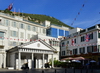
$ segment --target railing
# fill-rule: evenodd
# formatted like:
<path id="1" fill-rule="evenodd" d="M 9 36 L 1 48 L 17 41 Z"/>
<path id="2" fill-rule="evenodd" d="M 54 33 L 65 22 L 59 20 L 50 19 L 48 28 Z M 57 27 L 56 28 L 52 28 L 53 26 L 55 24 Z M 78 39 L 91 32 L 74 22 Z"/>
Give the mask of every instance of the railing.
<path id="1" fill-rule="evenodd" d="M 45 26 L 40 24 L 39 24 L 35 22 L 30 21 L 23 19 L 23 21 L 24 21 L 35 24 L 42 26 Z"/>
<path id="2" fill-rule="evenodd" d="M 82 30 L 81 29 L 80 33 L 86 32 L 86 29 Z"/>
<path id="3" fill-rule="evenodd" d="M 89 30 L 95 29 L 95 26 L 93 26 L 89 28 L 87 29 Z"/>

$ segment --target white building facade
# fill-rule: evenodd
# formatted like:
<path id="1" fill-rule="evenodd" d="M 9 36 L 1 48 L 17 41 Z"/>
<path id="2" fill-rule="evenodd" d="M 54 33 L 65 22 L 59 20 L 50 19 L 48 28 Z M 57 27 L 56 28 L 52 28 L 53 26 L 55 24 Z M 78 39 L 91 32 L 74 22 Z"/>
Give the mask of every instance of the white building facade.
<path id="1" fill-rule="evenodd" d="M 57 53 L 54 53 L 54 54 L 53 58 L 57 58 L 55 59 L 59 60 L 59 53 L 60 49 L 59 44 L 60 40 L 58 38 L 52 37 L 46 35 L 46 31 L 51 25 L 49 21 L 45 21 L 44 24 L 43 26 L 43 24 L 39 24 L 32 22 L 24 20 L 22 17 L 16 16 L 12 16 L 8 14 L 0 13 L 0 59 L 1 57 L 0 64 L 0 68 L 5 68 L 7 67 L 6 63 L 7 64 L 6 60 L 7 56 L 7 54 L 6 50 L 8 50 L 18 45 L 32 41 L 34 41 L 38 39 L 39 38 L 40 38 L 57 50 Z M 48 59 L 50 59 L 53 57 L 50 55 L 48 55 Z M 69 27 L 68 29 L 67 26 L 65 30 L 69 31 Z M 41 67 L 37 67 L 35 68 L 39 68 Z M 62 29 L 64 28 L 59 28 Z M 9 66 L 11 66 L 10 64 Z"/>
<path id="2" fill-rule="evenodd" d="M 81 56 L 87 59 L 93 59 L 100 62 L 99 51 L 100 53 L 100 24 L 98 24 L 96 25 L 86 29 L 76 28 L 69 31 L 70 35 L 66 37 L 66 39 L 61 41 L 61 58 L 72 57 L 80 57 Z"/>

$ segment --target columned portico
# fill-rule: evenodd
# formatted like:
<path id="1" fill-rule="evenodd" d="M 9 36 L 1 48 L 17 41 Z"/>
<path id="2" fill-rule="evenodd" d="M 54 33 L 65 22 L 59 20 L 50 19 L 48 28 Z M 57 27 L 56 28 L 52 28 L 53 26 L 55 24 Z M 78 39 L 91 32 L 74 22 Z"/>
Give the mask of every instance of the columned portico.
<path id="1" fill-rule="evenodd" d="M 21 69 L 21 68 L 24 63 L 28 63 L 28 65 L 29 69 L 38 68 L 45 68 L 45 63 L 49 62 L 48 61 L 48 55 L 51 55 L 52 61 L 52 69 L 54 67 L 53 58 L 53 56 L 55 49 L 51 47 L 52 46 L 45 44 L 47 45 L 43 45 L 43 43 L 41 44 L 40 42 L 39 44 L 40 40 L 37 44 L 38 44 L 38 47 L 35 47 L 34 48 L 34 44 L 31 43 L 31 46 L 29 43 L 26 47 L 26 44 L 24 44 L 20 46 L 15 47 L 9 50 L 8 53 L 12 53 L 16 55 L 15 59 L 14 56 L 9 55 L 11 56 L 9 57 L 12 57 L 10 61 L 14 62 L 13 63 L 9 65 L 15 67 L 17 69 Z M 43 47 L 39 47 L 41 45 Z"/>

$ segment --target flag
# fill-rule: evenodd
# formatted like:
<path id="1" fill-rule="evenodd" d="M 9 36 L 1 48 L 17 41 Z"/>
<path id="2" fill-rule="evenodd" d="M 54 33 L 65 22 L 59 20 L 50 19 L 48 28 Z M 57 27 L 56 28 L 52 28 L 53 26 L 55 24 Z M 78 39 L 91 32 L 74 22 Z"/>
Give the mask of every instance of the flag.
<path id="1" fill-rule="evenodd" d="M 86 34 L 86 38 L 85 39 L 87 43 L 89 40 L 89 36 L 90 35 Z"/>
<path id="2" fill-rule="evenodd" d="M 74 39 L 72 39 L 71 42 L 72 45 L 74 45 Z"/>
<path id="3" fill-rule="evenodd" d="M 8 7 L 7 9 L 10 10 L 13 8 L 13 3 L 11 3 Z"/>

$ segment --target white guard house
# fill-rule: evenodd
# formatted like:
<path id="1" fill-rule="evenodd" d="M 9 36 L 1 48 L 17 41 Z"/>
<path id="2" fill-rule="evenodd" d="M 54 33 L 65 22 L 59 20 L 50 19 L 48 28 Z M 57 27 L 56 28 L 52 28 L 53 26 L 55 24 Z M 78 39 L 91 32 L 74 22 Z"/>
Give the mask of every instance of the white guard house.
<path id="1" fill-rule="evenodd" d="M 28 67 L 31 69 L 38 68 L 46 68 L 44 67 L 45 63 L 49 62 L 49 59 L 53 60 L 52 61 L 52 67 L 54 67 L 53 59 L 53 55 L 55 51 L 56 53 L 56 49 L 55 49 L 51 46 L 42 40 L 40 39 L 38 40 L 26 43 L 23 44 L 15 47 L 11 49 L 7 50 L 7 67 L 13 67 L 15 69 L 21 69 L 21 68 L 24 63 L 28 63 Z M 47 57 L 50 56 L 52 57 Z"/>

